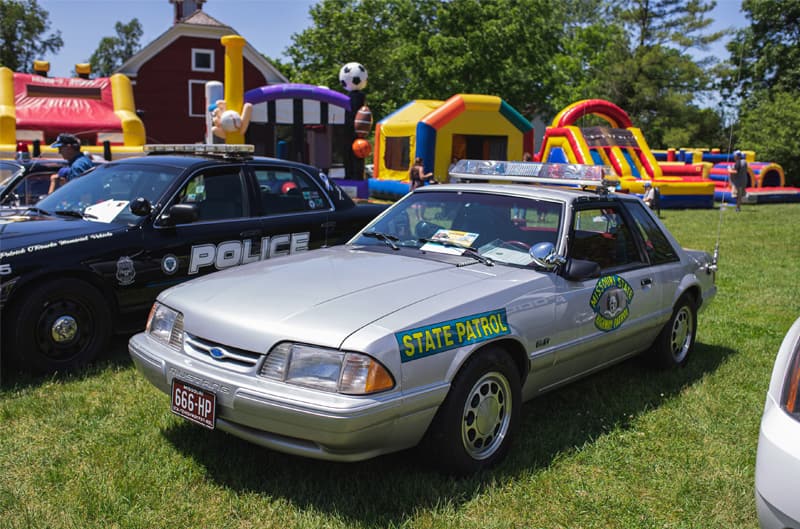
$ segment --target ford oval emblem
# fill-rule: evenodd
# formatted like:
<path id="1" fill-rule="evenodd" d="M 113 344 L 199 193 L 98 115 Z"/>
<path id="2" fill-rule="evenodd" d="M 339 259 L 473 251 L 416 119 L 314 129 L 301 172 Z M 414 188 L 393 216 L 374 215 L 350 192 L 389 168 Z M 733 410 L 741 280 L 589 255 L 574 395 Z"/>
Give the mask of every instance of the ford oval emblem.
<path id="1" fill-rule="evenodd" d="M 214 347 L 209 350 L 210 355 L 215 359 L 221 359 L 225 358 L 226 354 L 226 350 L 216 347 Z"/>

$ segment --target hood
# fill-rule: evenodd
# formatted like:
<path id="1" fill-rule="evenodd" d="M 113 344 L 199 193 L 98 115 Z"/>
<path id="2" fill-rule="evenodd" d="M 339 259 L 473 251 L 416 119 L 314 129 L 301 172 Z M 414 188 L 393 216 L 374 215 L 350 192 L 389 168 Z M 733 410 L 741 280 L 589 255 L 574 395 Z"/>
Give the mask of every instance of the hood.
<path id="1" fill-rule="evenodd" d="M 92 222 L 83 219 L 40 216 L 32 216 L 15 215 L 0 217 L 0 247 L 5 252 L 17 248 L 43 244 L 54 241 L 71 239 L 78 237 L 112 233 L 126 230 L 126 226 L 115 224 Z"/>
<path id="2" fill-rule="evenodd" d="M 509 272 L 509 267 L 487 267 L 467 258 L 445 262 L 395 253 L 389 254 L 355 249 L 345 246 L 311 251 L 307 253 L 246 265 L 193 280 L 165 291 L 159 298 L 165 304 L 184 313 L 186 331 L 209 340 L 253 351 L 263 351 L 277 341 L 287 339 L 338 348 L 347 336 L 382 317 L 426 299 L 457 289 L 469 289 L 471 285 Z M 471 263 L 467 266 L 456 266 L 460 262 Z"/>

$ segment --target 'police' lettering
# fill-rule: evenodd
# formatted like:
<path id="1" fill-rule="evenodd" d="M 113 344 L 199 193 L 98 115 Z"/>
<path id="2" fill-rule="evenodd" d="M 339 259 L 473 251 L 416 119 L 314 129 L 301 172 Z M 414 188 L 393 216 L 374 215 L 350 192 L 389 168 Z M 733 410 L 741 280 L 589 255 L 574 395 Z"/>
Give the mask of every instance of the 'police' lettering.
<path id="1" fill-rule="evenodd" d="M 214 265 L 215 269 L 220 270 L 269 258 L 309 250 L 310 232 L 289 233 L 262 238 L 260 253 L 253 253 L 253 240 L 233 241 L 225 241 L 218 245 L 206 244 L 192 246 L 190 252 L 189 275 L 197 274 L 202 268 Z"/>

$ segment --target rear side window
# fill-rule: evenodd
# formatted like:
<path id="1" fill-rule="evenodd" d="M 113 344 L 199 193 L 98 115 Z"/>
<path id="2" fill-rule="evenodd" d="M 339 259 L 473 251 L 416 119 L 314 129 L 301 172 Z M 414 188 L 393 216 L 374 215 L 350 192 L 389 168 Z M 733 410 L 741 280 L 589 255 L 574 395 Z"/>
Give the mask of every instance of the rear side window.
<path id="1" fill-rule="evenodd" d="M 645 249 L 651 263 L 655 265 L 677 261 L 679 260 L 679 256 L 666 237 L 660 228 L 645 209 L 643 205 L 635 202 L 628 203 L 628 209 L 634 218 L 634 222 L 645 244 Z"/>

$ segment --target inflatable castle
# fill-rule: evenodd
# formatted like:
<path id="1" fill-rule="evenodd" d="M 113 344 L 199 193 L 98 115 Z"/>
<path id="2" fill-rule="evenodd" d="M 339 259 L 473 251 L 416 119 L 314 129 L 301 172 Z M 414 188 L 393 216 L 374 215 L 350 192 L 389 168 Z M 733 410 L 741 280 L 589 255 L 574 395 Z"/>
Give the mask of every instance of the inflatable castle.
<path id="1" fill-rule="evenodd" d="M 34 156 L 59 157 L 57 150 L 49 147 L 59 133 L 72 133 L 81 139 L 83 151 L 102 155 L 109 160 L 113 156 L 141 155 L 145 139 L 145 130 L 141 119 L 136 115 L 131 84 L 126 76 L 119 74 L 106 78 L 88 79 L 89 64 L 77 64 L 76 68 L 79 78 L 53 78 L 46 76 L 50 65 L 45 61 L 35 61 L 33 74 L 12 72 L 8 67 L 0 67 L 0 157 L 13 158 L 19 150 L 33 151 Z"/>

